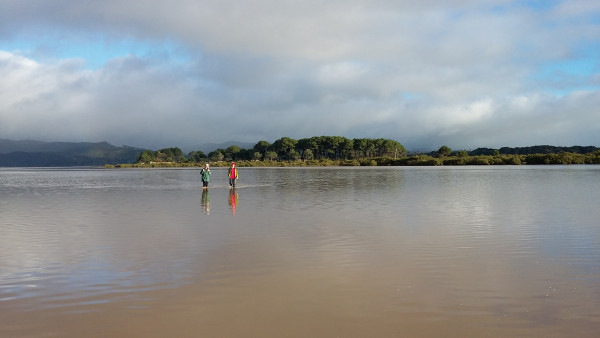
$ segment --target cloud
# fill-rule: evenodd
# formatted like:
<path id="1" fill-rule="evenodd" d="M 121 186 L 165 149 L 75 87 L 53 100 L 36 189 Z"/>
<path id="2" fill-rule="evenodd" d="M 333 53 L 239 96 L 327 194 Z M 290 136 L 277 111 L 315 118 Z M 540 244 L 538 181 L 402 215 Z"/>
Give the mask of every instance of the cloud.
<path id="1" fill-rule="evenodd" d="M 550 4 L 524 1 L 362 1 L 187 1 L 119 1 L 87 2 L 66 0 L 58 1 L 4 1 L 0 7 L 0 135 L 5 138 L 54 140 L 101 141 L 145 147 L 188 146 L 209 142 L 238 141 L 243 142 L 272 141 L 283 136 L 297 138 L 326 135 L 393 138 L 411 148 L 438 148 L 443 143 L 455 148 L 492 147 L 543 144 L 568 145 L 598 145 L 598 121 L 600 21 L 600 5 L 585 0 L 557 1 Z M 19 45 L 36 47 L 29 51 L 14 47 Z"/>

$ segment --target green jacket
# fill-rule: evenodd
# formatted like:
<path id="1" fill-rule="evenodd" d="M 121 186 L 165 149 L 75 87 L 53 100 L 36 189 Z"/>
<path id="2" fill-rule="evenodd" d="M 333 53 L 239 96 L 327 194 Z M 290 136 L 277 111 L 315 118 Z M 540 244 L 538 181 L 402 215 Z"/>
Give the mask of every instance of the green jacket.
<path id="1" fill-rule="evenodd" d="M 200 173 L 202 180 L 202 181 L 209 182 L 211 173 L 209 169 L 203 168 Z"/>

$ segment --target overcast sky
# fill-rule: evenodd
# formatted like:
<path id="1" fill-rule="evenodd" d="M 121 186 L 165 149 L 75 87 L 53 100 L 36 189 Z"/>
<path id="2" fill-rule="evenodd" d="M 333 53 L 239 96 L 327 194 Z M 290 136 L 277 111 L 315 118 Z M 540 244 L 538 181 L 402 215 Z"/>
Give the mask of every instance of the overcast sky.
<path id="1" fill-rule="evenodd" d="M 559 146 L 584 145 L 600 146 L 600 1 L 594 0 L 514 0 L 247 0 L 112 0 L 92 1 L 70 0 L 0 0 L 0 138 L 51 141 L 97 141 L 154 149 L 233 141 L 253 144 L 261 140 L 272 142 L 283 136 L 297 139 L 321 135 L 354 138 L 390 138 L 403 144 L 409 150 L 437 149 L 443 144 L 455 149 L 549 144 Z"/>

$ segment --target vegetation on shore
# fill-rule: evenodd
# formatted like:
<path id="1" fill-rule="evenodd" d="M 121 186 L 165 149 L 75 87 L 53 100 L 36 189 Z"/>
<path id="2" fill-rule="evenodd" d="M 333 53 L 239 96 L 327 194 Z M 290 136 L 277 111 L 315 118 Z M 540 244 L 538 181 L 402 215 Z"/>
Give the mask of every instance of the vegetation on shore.
<path id="1" fill-rule="evenodd" d="M 379 157 L 357 160 L 318 160 L 276 161 L 236 161 L 236 166 L 241 167 L 295 167 L 318 166 L 448 166 L 471 165 L 528 165 L 551 164 L 600 164 L 600 150 L 593 153 L 586 154 L 566 153 L 518 155 L 498 155 L 456 156 L 436 157 L 424 154 L 409 156 L 398 159 L 387 157 Z M 203 167 L 205 162 L 153 162 L 145 163 L 107 165 L 106 168 L 157 168 L 180 167 Z M 230 161 L 211 162 L 212 167 L 226 167 L 230 166 Z"/>
<path id="2" fill-rule="evenodd" d="M 538 146 L 515 148 L 504 147 L 499 149 L 479 148 L 472 151 L 461 150 L 455 151 L 444 145 L 437 151 L 429 153 L 408 154 L 403 145 L 396 141 L 387 139 L 349 139 L 337 136 L 322 136 L 296 140 L 286 137 L 282 137 L 274 142 L 260 141 L 251 149 L 243 149 L 235 145 L 205 154 L 201 151 L 193 151 L 185 155 L 180 148 L 166 148 L 155 151 L 147 150 L 140 153 L 135 164 L 106 165 L 107 168 L 200 167 L 209 161 L 213 167 L 227 167 L 231 161 L 235 161 L 238 167 L 276 167 L 299 166 L 420 166 L 497 165 L 548 164 L 600 164 L 600 148 L 592 146 L 583 147 L 579 146 L 569 147 Z"/>

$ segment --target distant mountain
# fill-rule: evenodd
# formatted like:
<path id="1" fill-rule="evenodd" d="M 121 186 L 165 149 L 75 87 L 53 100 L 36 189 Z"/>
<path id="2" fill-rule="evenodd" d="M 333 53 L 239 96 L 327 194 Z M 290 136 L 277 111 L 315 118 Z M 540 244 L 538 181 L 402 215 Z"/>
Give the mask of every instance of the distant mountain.
<path id="1" fill-rule="evenodd" d="M 30 140 L 15 141 L 4 139 L 0 139 L 0 167 L 45 167 L 56 166 L 60 167 L 65 166 L 102 166 L 106 164 L 135 163 L 139 154 L 146 149 L 124 146 L 118 147 L 105 142 L 94 143 L 86 142 L 46 142 Z"/>

